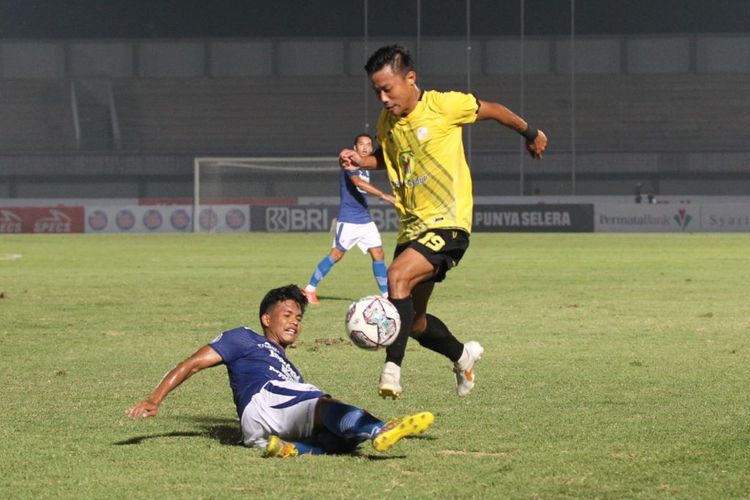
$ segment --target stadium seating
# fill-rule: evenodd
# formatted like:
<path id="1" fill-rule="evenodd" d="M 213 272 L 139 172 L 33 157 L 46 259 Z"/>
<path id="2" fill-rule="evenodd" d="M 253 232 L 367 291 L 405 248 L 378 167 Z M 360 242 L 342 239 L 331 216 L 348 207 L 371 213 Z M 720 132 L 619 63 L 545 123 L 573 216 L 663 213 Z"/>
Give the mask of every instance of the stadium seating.
<path id="1" fill-rule="evenodd" d="M 237 79 L 120 80 L 114 87 L 124 149 L 151 152 L 195 151 L 223 153 L 252 151 L 256 154 L 325 154 L 336 149 L 356 131 L 362 128 L 365 89 L 362 78 L 349 76 L 316 78 L 273 77 Z M 748 75 L 663 74 L 658 75 L 578 75 L 575 82 L 575 138 L 577 151 L 721 151 L 746 149 L 743 132 L 750 117 L 750 103 L 744 96 L 750 82 Z M 539 75 L 525 77 L 524 115 L 549 131 L 559 149 L 570 150 L 573 135 L 571 81 L 568 75 Z M 499 101 L 518 111 L 520 104 L 520 83 L 517 77 L 473 77 L 471 89 L 482 98 Z M 477 127 L 472 131 L 476 151 L 511 151 L 518 147 L 513 135 L 499 134 L 490 127 Z M 422 87 L 465 90 L 465 79 L 428 79 Z M 379 104 L 368 94 L 371 128 L 376 118 Z"/>
<path id="2" fill-rule="evenodd" d="M 0 151 L 6 152 L 27 151 L 68 151 L 77 149 L 70 86 L 68 80 L 44 79 L 0 79 L 0 94 L 3 102 L 0 114 Z"/>
<path id="3" fill-rule="evenodd" d="M 236 79 L 128 79 L 115 82 L 114 93 L 125 151 L 194 152 L 198 154 L 293 155 L 332 154 L 362 129 L 363 90 L 362 79 L 352 77 L 266 78 Z"/>
<path id="4" fill-rule="evenodd" d="M 317 76 L 303 78 L 288 77 L 165 79 L 118 79 L 112 85 L 124 152 L 271 155 L 329 154 L 362 128 L 366 95 L 371 131 L 380 107 L 359 76 Z M 660 75 L 578 75 L 575 81 L 575 92 L 572 96 L 569 75 L 538 75 L 525 77 L 523 115 L 549 132 L 558 151 L 570 150 L 574 132 L 578 152 L 729 151 L 746 150 L 744 133 L 750 120 L 750 101 L 745 97 L 750 75 L 702 74 L 668 74 Z M 0 118 L 0 151 L 71 151 L 77 148 L 69 85 L 66 80 L 0 80 L 0 88 L 6 104 Z M 518 111 L 521 105 L 519 77 L 473 76 L 470 89 L 481 98 L 499 101 Z M 493 127 L 479 126 L 471 131 L 475 152 L 508 152 L 518 148 L 518 140 L 511 134 L 498 133 Z M 464 78 L 433 78 L 424 80 L 423 88 L 466 90 Z M 573 96 L 575 100 L 575 116 L 571 115 Z"/>
<path id="5" fill-rule="evenodd" d="M 0 91 L 6 103 L 0 117 L 0 169 L 7 177 L 27 163 L 52 175 L 72 175 L 92 154 L 101 155 L 98 165 L 100 176 L 132 176 L 141 171 L 146 157 L 161 157 L 137 183 L 139 192 L 156 193 L 179 177 L 183 195 L 188 195 L 193 156 L 331 156 L 362 130 L 366 108 L 370 132 L 374 131 L 380 106 L 363 76 L 342 76 L 209 78 L 124 78 L 111 81 L 120 140 L 114 148 L 96 150 L 96 141 L 77 140 L 69 81 L 56 79 L 0 80 Z M 691 177 L 703 187 L 706 178 L 731 184 L 745 174 L 749 156 L 744 135 L 750 124 L 750 103 L 746 90 L 750 85 L 750 74 L 577 74 L 573 94 L 570 75 L 558 74 L 527 75 L 522 83 L 525 90 L 522 104 L 519 76 L 472 75 L 471 89 L 479 98 L 502 102 L 548 132 L 551 141 L 546 160 L 529 170 L 529 174 L 563 180 L 570 176 L 574 138 L 576 172 L 594 179 L 621 178 L 615 189 L 620 193 L 639 181 L 657 185 L 658 179 Z M 487 123 L 471 127 L 472 167 L 485 180 L 518 178 L 520 138 Z M 426 76 L 420 80 L 423 88 L 466 90 L 466 77 Z M 42 169 L 39 154 L 63 155 L 60 169 Z"/>

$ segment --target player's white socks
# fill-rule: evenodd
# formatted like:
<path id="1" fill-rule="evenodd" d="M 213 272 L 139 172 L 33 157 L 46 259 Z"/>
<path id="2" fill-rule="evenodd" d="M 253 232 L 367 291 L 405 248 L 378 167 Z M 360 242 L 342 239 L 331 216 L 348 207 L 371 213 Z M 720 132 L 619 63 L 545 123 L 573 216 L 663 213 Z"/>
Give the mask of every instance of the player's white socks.
<path id="1" fill-rule="evenodd" d="M 400 379 L 400 375 L 401 367 L 393 362 L 386 362 L 384 366 L 383 373 L 388 373 L 388 375 L 394 376 L 398 382 Z"/>
<path id="2" fill-rule="evenodd" d="M 462 370 L 470 369 L 469 363 L 471 362 L 471 355 L 468 350 L 464 347 L 462 354 L 458 361 L 455 364 L 455 366 Z"/>

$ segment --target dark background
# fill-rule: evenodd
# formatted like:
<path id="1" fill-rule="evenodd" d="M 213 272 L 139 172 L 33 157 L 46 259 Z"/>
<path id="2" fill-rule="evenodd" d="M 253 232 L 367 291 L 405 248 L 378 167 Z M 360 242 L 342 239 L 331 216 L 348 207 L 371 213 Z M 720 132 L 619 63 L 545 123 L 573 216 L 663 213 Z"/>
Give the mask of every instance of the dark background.
<path id="1" fill-rule="evenodd" d="M 359 0 L 23 0 L 0 0 L 0 38 L 127 38 L 361 36 L 364 31 L 364 2 Z M 717 33 L 744 32 L 750 27 L 750 0 L 575 0 L 575 33 L 580 34 Z M 470 24 L 472 36 L 493 35 L 519 35 L 521 0 L 470 0 Z M 368 0 L 369 36 L 413 36 L 417 30 L 418 0 Z M 463 0 L 421 0 L 421 35 L 465 36 L 467 24 L 467 3 Z M 525 35 L 559 35 L 571 32 L 571 4 L 569 0 L 525 0 Z"/>

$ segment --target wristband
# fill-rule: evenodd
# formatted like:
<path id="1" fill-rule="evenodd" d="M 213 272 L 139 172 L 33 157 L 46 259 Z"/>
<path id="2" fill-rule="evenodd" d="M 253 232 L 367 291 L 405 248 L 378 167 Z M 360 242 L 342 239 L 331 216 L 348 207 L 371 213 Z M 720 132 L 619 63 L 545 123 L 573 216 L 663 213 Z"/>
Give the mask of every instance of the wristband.
<path id="1" fill-rule="evenodd" d="M 533 128 L 529 125 L 526 130 L 520 134 L 526 139 L 526 140 L 530 142 L 534 141 L 536 137 L 537 137 L 539 132 L 538 129 Z"/>

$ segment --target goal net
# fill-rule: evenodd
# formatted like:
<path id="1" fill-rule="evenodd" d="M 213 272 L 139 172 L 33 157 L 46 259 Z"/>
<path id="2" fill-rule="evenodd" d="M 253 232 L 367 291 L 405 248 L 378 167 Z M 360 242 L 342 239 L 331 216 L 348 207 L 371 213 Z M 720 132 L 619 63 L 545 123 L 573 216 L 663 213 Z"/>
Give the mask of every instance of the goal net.
<path id="1" fill-rule="evenodd" d="M 238 158 L 216 157 L 199 157 L 194 159 L 193 232 L 247 231 L 250 226 L 251 211 L 253 206 L 281 205 L 296 205 L 302 203 L 313 203 L 315 199 L 322 203 L 336 203 L 338 199 L 338 175 L 339 169 L 337 157 L 246 157 Z"/>

